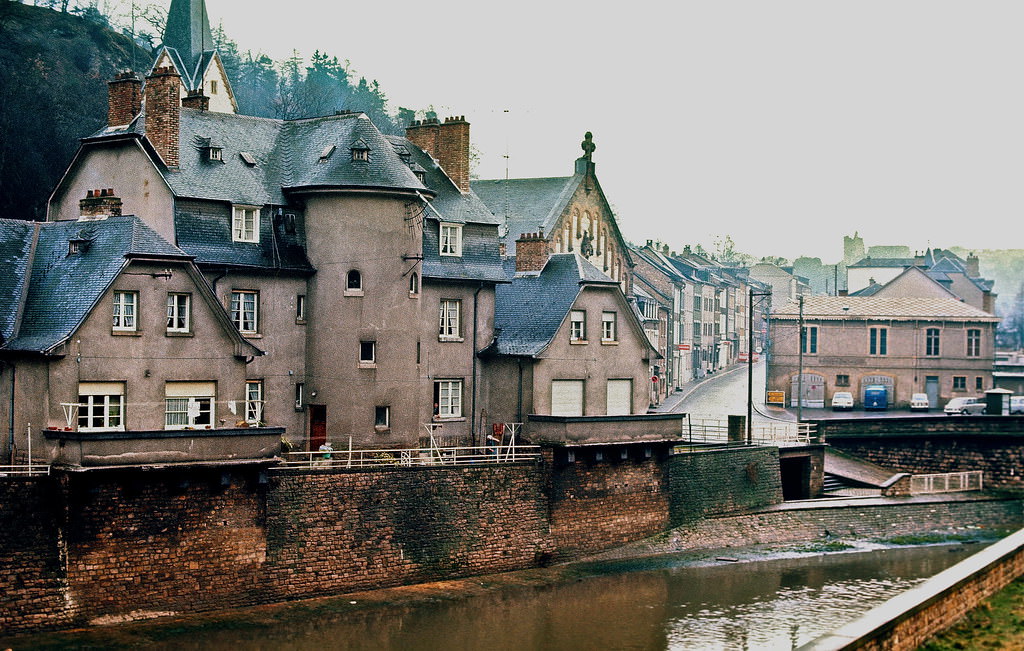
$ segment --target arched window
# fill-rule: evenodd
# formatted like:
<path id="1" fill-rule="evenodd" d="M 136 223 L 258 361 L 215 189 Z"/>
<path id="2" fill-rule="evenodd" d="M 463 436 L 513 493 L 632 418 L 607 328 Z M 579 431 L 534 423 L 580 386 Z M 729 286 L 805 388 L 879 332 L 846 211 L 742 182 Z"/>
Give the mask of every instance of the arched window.
<path id="1" fill-rule="evenodd" d="M 413 272 L 410 276 L 409 293 L 412 294 L 419 294 L 419 278 L 417 273 Z"/>
<path id="2" fill-rule="evenodd" d="M 355 269 L 348 271 L 346 289 L 349 290 L 361 290 L 362 288 L 361 275 L 359 271 Z"/>

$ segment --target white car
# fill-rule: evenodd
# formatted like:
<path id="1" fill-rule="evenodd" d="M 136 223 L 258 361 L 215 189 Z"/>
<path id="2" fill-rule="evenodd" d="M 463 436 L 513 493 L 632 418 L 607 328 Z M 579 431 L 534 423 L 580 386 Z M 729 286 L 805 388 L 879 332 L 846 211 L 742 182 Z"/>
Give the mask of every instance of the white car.
<path id="1" fill-rule="evenodd" d="M 910 410 L 918 410 L 927 411 L 930 407 L 930 402 L 926 393 L 914 393 L 910 401 Z"/>
<path id="2" fill-rule="evenodd" d="M 831 407 L 833 411 L 842 410 L 852 410 L 854 405 L 852 393 L 848 392 L 834 392 L 831 403 Z"/>
<path id="3" fill-rule="evenodd" d="M 964 415 L 985 413 L 986 404 L 975 397 L 958 397 L 950 400 L 944 408 L 944 412 L 948 415 L 954 415 L 959 414 Z"/>
<path id="4" fill-rule="evenodd" d="M 1024 396 L 1011 396 L 1010 401 L 1009 414 L 1024 414 Z"/>

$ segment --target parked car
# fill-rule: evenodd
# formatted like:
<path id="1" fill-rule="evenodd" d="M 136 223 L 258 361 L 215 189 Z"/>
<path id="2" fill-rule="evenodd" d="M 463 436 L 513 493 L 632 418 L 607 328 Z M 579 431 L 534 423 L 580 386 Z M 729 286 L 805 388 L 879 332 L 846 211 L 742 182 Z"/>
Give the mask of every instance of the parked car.
<path id="1" fill-rule="evenodd" d="M 851 392 L 835 392 L 832 397 L 831 406 L 833 411 L 844 410 L 852 410 L 854 405 L 853 397 Z"/>
<path id="2" fill-rule="evenodd" d="M 1024 414 L 1024 396 L 1011 396 L 1010 403 L 1009 414 Z"/>
<path id="3" fill-rule="evenodd" d="M 926 393 L 914 393 L 910 401 L 910 409 L 914 411 L 920 410 L 922 411 L 926 411 L 930 409 L 930 402 Z"/>
<path id="4" fill-rule="evenodd" d="M 984 413 L 986 406 L 984 402 L 975 397 L 958 397 L 950 400 L 944 408 L 944 412 L 948 415 L 957 415 L 980 414 Z"/>

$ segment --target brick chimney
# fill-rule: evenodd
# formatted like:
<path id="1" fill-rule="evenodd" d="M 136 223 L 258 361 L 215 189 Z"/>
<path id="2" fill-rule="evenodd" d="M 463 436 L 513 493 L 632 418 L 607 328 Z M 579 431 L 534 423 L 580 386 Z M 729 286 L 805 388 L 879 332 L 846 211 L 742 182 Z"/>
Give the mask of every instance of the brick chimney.
<path id="1" fill-rule="evenodd" d="M 83 218 L 94 218 L 114 216 L 118 216 L 122 214 L 122 202 L 120 198 L 115 195 L 113 189 L 97 189 L 87 191 L 86 197 L 80 200 L 80 216 Z"/>
<path id="2" fill-rule="evenodd" d="M 549 256 L 549 240 L 544 236 L 543 231 L 535 233 L 523 233 L 516 241 L 516 272 L 540 272 L 546 264 Z"/>
<path id="3" fill-rule="evenodd" d="M 436 119 L 428 119 L 421 121 L 415 121 L 406 129 L 406 138 L 432 156 L 460 190 L 465 193 L 470 191 L 469 154 L 469 125 L 464 116 L 446 118 L 443 124 Z"/>
<path id="4" fill-rule="evenodd" d="M 968 277 L 975 278 L 980 278 L 980 259 L 972 251 L 967 257 L 965 261 L 966 263 L 965 267 Z"/>
<path id="5" fill-rule="evenodd" d="M 174 68 L 169 66 L 154 69 L 152 74 L 147 79 L 145 87 L 146 115 L 146 136 L 168 167 L 177 167 L 179 163 L 180 95 L 180 76 Z"/>
<path id="6" fill-rule="evenodd" d="M 141 111 L 142 95 L 142 81 L 131 71 L 125 71 L 115 76 L 114 80 L 108 82 L 108 126 L 120 126 L 129 124 Z"/>
<path id="7" fill-rule="evenodd" d="M 186 97 L 181 99 L 181 103 L 182 107 L 197 109 L 201 111 L 209 111 L 210 98 L 204 94 L 200 88 L 199 90 L 193 90 L 188 92 Z"/>

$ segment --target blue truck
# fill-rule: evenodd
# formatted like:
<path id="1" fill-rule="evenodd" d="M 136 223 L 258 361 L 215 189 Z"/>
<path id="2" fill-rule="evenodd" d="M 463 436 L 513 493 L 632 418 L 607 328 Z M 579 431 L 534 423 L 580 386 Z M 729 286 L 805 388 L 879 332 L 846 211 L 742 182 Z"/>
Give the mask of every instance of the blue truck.
<path id="1" fill-rule="evenodd" d="M 886 410 L 888 407 L 888 394 L 887 387 L 883 385 L 870 385 L 865 387 L 864 402 L 864 410 Z"/>

